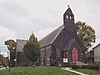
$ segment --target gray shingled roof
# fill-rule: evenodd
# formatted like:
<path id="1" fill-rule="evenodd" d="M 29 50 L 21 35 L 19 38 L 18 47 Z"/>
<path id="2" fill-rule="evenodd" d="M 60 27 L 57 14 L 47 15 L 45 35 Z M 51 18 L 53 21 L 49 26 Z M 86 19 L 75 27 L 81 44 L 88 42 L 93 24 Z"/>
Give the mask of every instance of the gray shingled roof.
<path id="1" fill-rule="evenodd" d="M 77 44 L 79 46 L 75 39 L 71 39 L 73 40 L 70 40 L 64 49 L 64 51 L 69 50 L 70 50 L 71 47 L 73 43 Z"/>
<path id="2" fill-rule="evenodd" d="M 59 27 L 55 30 L 42 39 L 39 41 L 40 46 L 43 47 L 44 47 L 53 43 L 53 42 L 62 30 L 64 27 L 63 25 Z"/>
<path id="3" fill-rule="evenodd" d="M 99 46 L 100 46 L 100 43 L 98 44 L 94 47 L 92 48 L 94 49 Z"/>

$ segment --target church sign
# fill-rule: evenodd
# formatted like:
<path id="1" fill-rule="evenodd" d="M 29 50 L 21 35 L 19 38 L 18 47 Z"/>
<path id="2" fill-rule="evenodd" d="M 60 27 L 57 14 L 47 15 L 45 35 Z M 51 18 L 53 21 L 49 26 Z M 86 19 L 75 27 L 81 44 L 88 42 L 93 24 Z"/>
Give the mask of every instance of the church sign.
<path id="1" fill-rule="evenodd" d="M 68 63 L 68 58 L 63 58 L 63 63 Z"/>

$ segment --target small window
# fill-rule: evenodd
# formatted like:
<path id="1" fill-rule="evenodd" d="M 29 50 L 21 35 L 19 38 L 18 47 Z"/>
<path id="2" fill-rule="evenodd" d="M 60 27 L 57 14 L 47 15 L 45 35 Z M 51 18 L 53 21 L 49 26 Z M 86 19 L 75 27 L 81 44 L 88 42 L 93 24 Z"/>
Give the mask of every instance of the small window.
<path id="1" fill-rule="evenodd" d="M 70 19 L 72 19 L 72 17 L 70 15 Z"/>
<path id="2" fill-rule="evenodd" d="M 67 20 L 68 19 L 68 15 L 66 15 Z"/>

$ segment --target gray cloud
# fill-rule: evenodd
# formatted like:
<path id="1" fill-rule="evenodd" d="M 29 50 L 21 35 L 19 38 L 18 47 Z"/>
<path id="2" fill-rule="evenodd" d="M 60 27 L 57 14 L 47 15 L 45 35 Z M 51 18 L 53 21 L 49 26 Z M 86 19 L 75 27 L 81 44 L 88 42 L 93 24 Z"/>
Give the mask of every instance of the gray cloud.
<path id="1" fill-rule="evenodd" d="M 19 4 L 12 0 L 13 1 L 8 0 L 10 1 L 5 1 L 0 3 L 0 8 L 3 8 L 3 10 L 7 11 L 5 12 L 11 14 L 9 15 L 14 15 L 22 17 L 20 16 L 29 16 L 29 14 L 28 9 L 26 9 L 23 7 L 19 5 Z"/>

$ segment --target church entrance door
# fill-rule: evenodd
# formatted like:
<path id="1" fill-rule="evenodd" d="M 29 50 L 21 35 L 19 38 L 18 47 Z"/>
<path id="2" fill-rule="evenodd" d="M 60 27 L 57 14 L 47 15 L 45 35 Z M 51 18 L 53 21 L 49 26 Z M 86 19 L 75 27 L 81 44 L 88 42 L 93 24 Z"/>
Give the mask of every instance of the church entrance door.
<path id="1" fill-rule="evenodd" d="M 75 64 L 78 60 L 78 52 L 77 48 L 73 48 L 72 51 L 72 60 Z"/>

